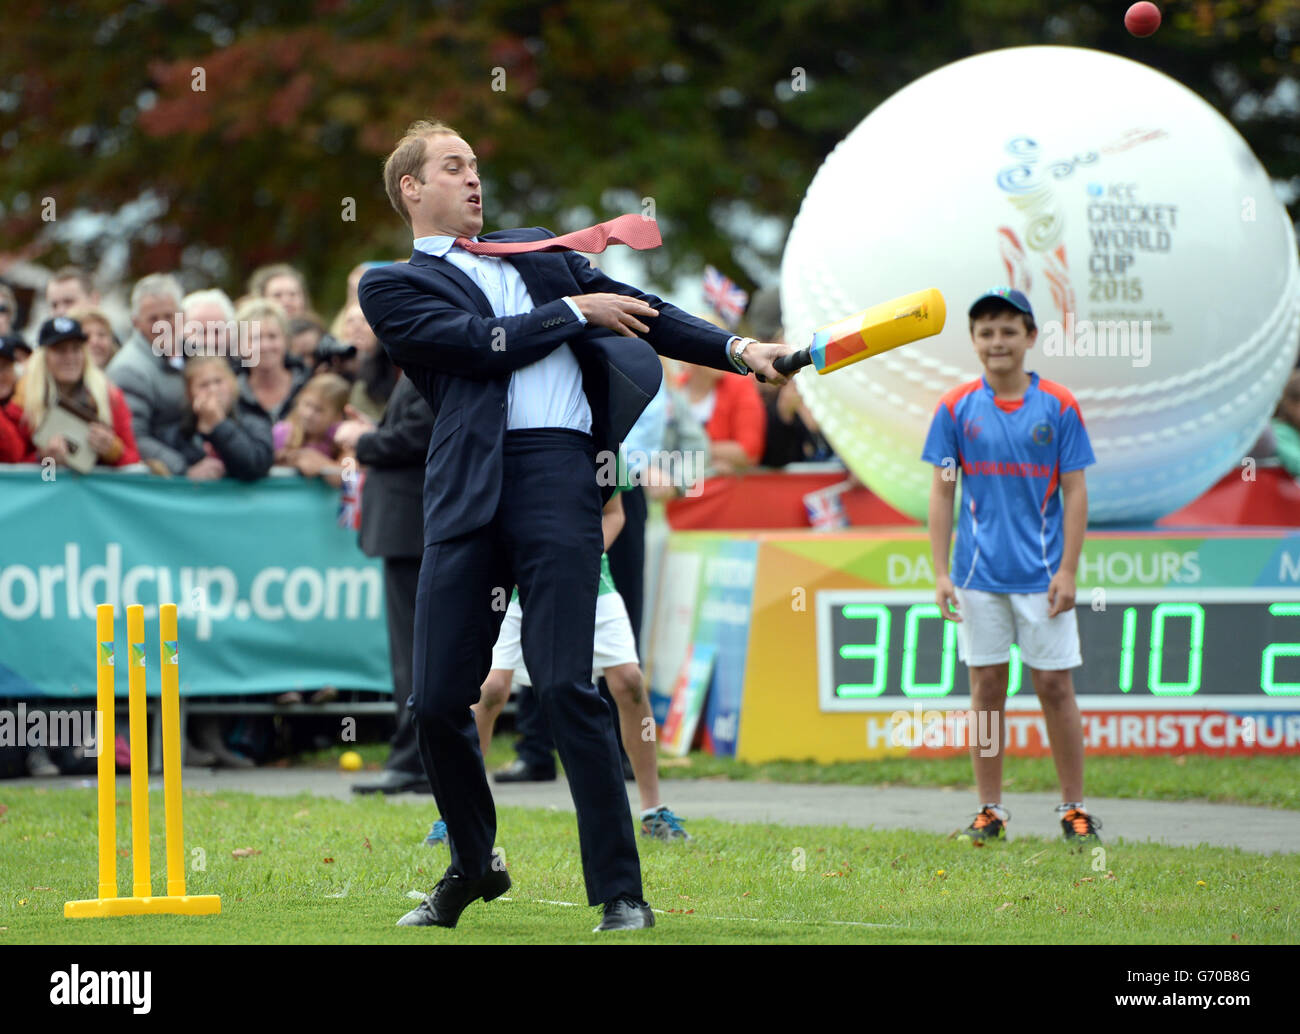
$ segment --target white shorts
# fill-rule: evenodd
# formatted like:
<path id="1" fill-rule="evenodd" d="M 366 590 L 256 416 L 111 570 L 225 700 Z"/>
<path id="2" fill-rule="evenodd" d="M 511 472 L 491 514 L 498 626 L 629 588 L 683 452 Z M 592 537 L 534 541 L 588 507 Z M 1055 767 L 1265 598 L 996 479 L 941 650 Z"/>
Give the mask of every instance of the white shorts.
<path id="1" fill-rule="evenodd" d="M 1007 663 L 1010 658 L 1010 647 L 1014 643 L 1019 645 L 1023 664 L 1038 670 L 1063 670 L 1078 667 L 1082 662 L 1076 614 L 1074 607 L 1049 619 L 1047 592 L 1024 594 L 999 594 L 979 590 L 956 588 L 956 592 L 962 621 L 956 624 L 959 659 L 969 666 L 983 666 Z"/>
<path id="2" fill-rule="evenodd" d="M 631 623 L 622 596 L 615 591 L 597 596 L 592 681 L 607 669 L 628 663 L 639 664 Z M 514 682 L 531 685 L 532 681 L 524 664 L 521 641 L 522 609 L 517 598 L 510 601 L 493 652 L 491 669 L 509 669 L 514 671 Z"/>

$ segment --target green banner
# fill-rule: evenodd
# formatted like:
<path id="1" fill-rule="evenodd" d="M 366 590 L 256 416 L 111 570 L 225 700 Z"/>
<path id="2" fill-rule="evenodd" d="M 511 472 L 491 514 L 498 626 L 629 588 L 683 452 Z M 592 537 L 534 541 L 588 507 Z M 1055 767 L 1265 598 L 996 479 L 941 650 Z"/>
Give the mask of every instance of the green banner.
<path id="1" fill-rule="evenodd" d="M 96 681 L 95 611 L 98 604 L 114 605 L 117 657 L 127 657 L 125 606 L 144 605 L 146 661 L 152 669 L 159 658 L 158 603 L 178 604 L 181 692 L 188 695 L 273 692 L 333 687 L 391 692 L 381 564 L 359 552 L 356 531 L 338 526 L 339 492 L 322 483 L 297 477 L 273 477 L 249 485 L 228 479 L 208 483 L 116 472 L 83 476 L 60 470 L 54 478 L 30 466 L 0 471 L 0 697 L 94 696 Z M 157 677 L 149 672 L 148 694 L 158 693 Z M 118 695 L 126 693 L 124 668 L 117 679 Z"/>
<path id="2" fill-rule="evenodd" d="M 1200 533 L 1140 533 L 1088 530 L 1076 579 L 1079 588 L 1182 590 L 1257 587 L 1300 588 L 1300 532 L 1245 529 L 1223 529 Z M 769 537 L 773 547 L 832 569 L 847 572 L 869 585 L 882 588 L 925 589 L 935 586 L 929 541 L 924 530 L 877 534 L 870 529 L 825 536 Z"/>

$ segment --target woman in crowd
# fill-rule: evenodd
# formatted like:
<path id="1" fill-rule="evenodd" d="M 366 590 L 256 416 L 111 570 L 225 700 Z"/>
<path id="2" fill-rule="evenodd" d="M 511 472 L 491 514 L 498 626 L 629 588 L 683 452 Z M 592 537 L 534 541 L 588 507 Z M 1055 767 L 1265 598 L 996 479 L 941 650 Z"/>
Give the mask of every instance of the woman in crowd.
<path id="1" fill-rule="evenodd" d="M 251 274 L 248 283 L 248 296 L 264 298 L 278 303 L 286 314 L 286 318 L 291 319 L 312 310 L 305 277 L 289 264 L 278 263 L 260 267 Z"/>
<path id="2" fill-rule="evenodd" d="M 269 472 L 273 459 L 271 424 L 258 404 L 240 394 L 237 379 L 226 358 L 219 356 L 195 356 L 188 360 L 184 369 L 190 411 L 169 444 L 183 455 L 190 466 L 186 476 L 193 480 L 208 480 L 228 476 L 247 481 L 258 480 Z"/>
<path id="3" fill-rule="evenodd" d="M 716 472 L 722 474 L 742 473 L 759 462 L 764 450 L 766 435 L 766 415 L 753 378 L 732 376 L 720 371 L 685 363 L 687 372 L 682 383 L 682 392 L 690 412 L 704 428 L 711 442 L 711 465 Z"/>
<path id="4" fill-rule="evenodd" d="M 60 405 L 89 423 L 86 444 L 96 454 L 98 465 L 122 466 L 140 461 L 132 426 L 131 414 L 122 391 L 108 381 L 91 357 L 85 332 L 78 321 L 69 317 L 56 317 L 42 324 L 39 334 L 39 346 L 28 362 L 14 395 L 33 438 L 49 413 Z M 56 435 L 37 448 L 37 455 L 66 465 L 72 446 L 62 435 Z"/>
<path id="5" fill-rule="evenodd" d="M 240 396 L 260 407 L 263 416 L 273 425 L 286 418 L 291 411 L 297 395 L 309 376 L 303 368 L 289 365 L 287 358 L 289 343 L 289 321 L 280 305 L 268 299 L 255 298 L 240 305 L 236 311 L 237 324 L 251 335 L 256 332 L 256 362 L 244 368 L 240 374 Z"/>
<path id="6" fill-rule="evenodd" d="M 87 346 L 94 364 L 103 371 L 119 349 L 120 345 L 107 317 L 102 310 L 92 307 L 83 307 L 68 313 L 72 318 L 78 320 L 87 336 Z"/>

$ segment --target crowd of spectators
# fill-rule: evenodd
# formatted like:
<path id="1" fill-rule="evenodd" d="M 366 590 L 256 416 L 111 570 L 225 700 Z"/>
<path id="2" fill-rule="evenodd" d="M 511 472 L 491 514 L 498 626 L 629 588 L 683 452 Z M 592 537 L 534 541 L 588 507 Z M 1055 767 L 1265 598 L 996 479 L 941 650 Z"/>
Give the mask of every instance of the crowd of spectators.
<path id="1" fill-rule="evenodd" d="M 11 325 L 17 308 L 12 290 L 0 283 L 0 463 L 57 463 L 81 470 L 142 464 L 155 474 L 201 480 L 228 477 L 255 481 L 278 464 L 338 483 L 340 463 L 351 451 L 334 440 L 334 431 L 345 418 L 377 424 L 400 374 L 376 339 L 355 298 L 364 263 L 349 275 L 345 302 L 331 321 L 313 311 L 306 280 L 293 266 L 278 264 L 259 268 L 248 279 L 246 295 L 235 301 L 217 287 L 184 293 L 177 277 L 166 274 L 145 275 L 130 291 L 130 325 L 117 335 L 88 273 L 71 266 L 58 270 L 45 285 L 46 318 L 37 328 L 35 348 Z M 756 466 L 771 467 L 833 458 L 793 382 L 782 389 L 665 359 L 665 390 L 670 446 L 708 454 L 707 474 L 739 474 Z M 747 316 L 749 331 L 764 341 L 782 339 L 776 289 L 758 292 Z"/>
<path id="2" fill-rule="evenodd" d="M 330 333 L 323 318 L 312 312 L 304 278 L 289 265 L 273 265 L 254 271 L 238 304 L 216 287 L 185 294 L 175 276 L 153 273 L 136 282 L 130 294 L 130 325 L 119 338 L 88 275 L 75 267 L 61 268 L 45 285 L 46 318 L 37 328 L 35 347 L 12 325 L 17 306 L 11 289 L 0 283 L 0 463 L 51 463 L 79 470 L 140 464 L 157 475 L 203 480 L 228 477 L 251 481 L 266 476 L 276 462 L 296 468 L 305 476 L 328 476 L 346 452 L 333 443 L 332 432 L 353 402 L 360 417 L 377 421 L 398 375 L 351 298 L 333 322 L 341 337 Z M 304 450 L 300 428 L 309 425 L 309 449 Z"/>
<path id="3" fill-rule="evenodd" d="M 89 274 L 71 265 L 55 272 L 45 284 L 44 306 L 34 303 L 25 334 L 13 326 L 18 310 L 12 289 L 0 282 L 0 464 L 48 464 L 77 471 L 115 467 L 200 482 L 226 478 L 255 482 L 275 469 L 342 485 L 344 461 L 356 455 L 358 439 L 379 424 L 401 375 L 377 340 L 355 298 L 364 263 L 349 275 L 344 303 L 330 320 L 315 311 L 307 281 L 293 266 L 277 263 L 252 272 L 243 297 L 233 300 L 217 286 L 185 292 L 177 276 L 155 273 L 139 279 L 129 293 L 129 325 L 115 327 Z M 777 389 L 665 359 L 660 451 L 705 459 L 687 469 L 695 475 L 739 474 L 751 468 L 831 457 L 793 387 Z M 243 764 L 250 745 L 267 737 L 249 734 L 249 722 L 205 719 L 189 728 L 191 757 L 205 763 Z M 781 340 L 775 290 L 757 295 L 747 330 L 763 340 Z M 662 499 L 681 493 L 683 486 L 657 482 L 652 472 L 645 482 L 648 493 Z M 49 774 L 50 759 L 36 756 L 31 772 Z M 330 700 L 334 687 L 322 687 L 311 700 Z"/>

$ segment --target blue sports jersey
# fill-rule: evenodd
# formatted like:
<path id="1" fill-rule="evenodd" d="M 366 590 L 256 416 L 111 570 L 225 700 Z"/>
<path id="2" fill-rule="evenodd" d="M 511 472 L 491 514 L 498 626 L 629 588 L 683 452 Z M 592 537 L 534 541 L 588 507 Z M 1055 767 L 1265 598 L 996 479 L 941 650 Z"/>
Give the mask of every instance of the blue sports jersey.
<path id="1" fill-rule="evenodd" d="M 961 506 L 950 576 L 956 586 L 998 593 L 1045 592 L 1061 561 L 1064 534 L 1059 476 L 1096 462 L 1076 399 L 1065 387 L 1030 373 L 1030 385 L 1021 400 L 998 400 L 984 378 L 955 387 L 942 397 L 929 430 L 922 459 L 937 466 L 961 466 Z"/>

